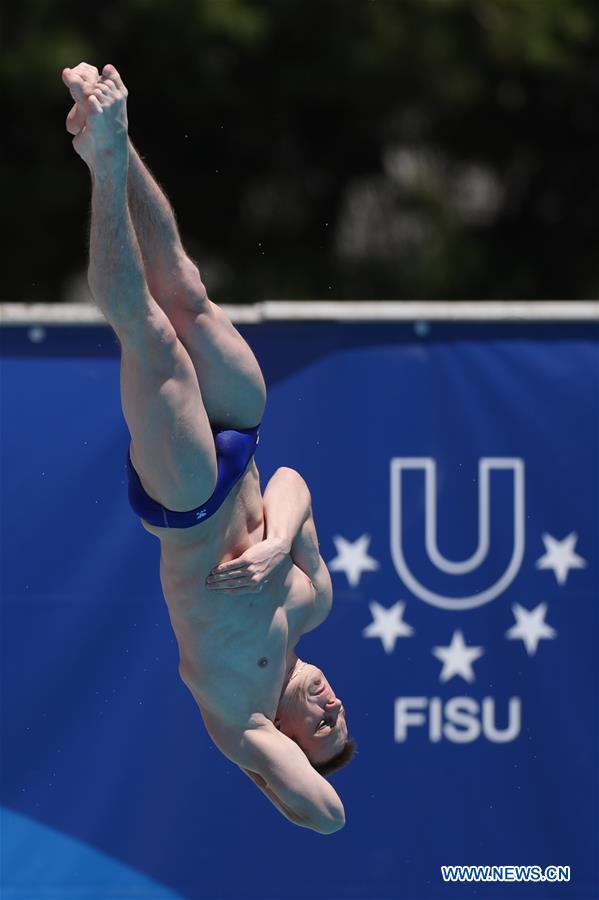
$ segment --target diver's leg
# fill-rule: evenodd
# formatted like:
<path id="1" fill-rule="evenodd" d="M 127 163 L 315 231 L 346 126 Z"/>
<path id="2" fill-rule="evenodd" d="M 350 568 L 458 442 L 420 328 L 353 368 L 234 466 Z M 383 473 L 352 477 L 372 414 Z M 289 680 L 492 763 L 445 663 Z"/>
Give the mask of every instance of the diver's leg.
<path id="1" fill-rule="evenodd" d="M 216 461 L 214 440 L 193 366 L 185 349 L 177 337 L 173 327 L 163 312 L 158 308 L 158 314 L 149 330 L 146 325 L 143 341 L 135 330 L 132 340 L 128 333 L 119 335 L 121 346 L 121 369 L 120 376 L 122 409 L 132 437 L 130 452 L 132 461 L 148 494 L 168 509 L 186 511 L 202 505 L 212 494 L 216 483 Z"/>
<path id="2" fill-rule="evenodd" d="M 88 279 L 94 299 L 115 331 L 121 345 L 121 384 L 123 411 L 133 439 L 131 452 L 132 460 L 148 493 L 167 508 L 186 510 L 201 505 L 212 493 L 216 477 L 216 461 L 212 433 L 193 366 L 172 325 L 147 288 L 141 258 L 127 203 L 126 92 L 112 83 L 96 90 L 88 99 L 89 113 L 85 128 L 73 139 L 75 148 L 89 166 L 92 177 L 92 203 Z"/>
<path id="3" fill-rule="evenodd" d="M 209 300 L 197 267 L 184 251 L 172 209 L 166 197 L 129 141 L 128 199 L 131 217 L 140 249 L 149 292 L 169 318 L 192 361 L 210 421 L 215 424 L 235 428 L 251 427 L 261 420 L 265 402 L 266 390 L 262 373 L 252 351 L 224 313 Z M 82 63 L 69 73 L 65 79 L 75 103 L 67 118 L 67 130 L 76 135 L 85 125 L 87 98 L 99 82 L 110 82 L 113 67 L 105 67 L 101 76 L 95 67 Z M 118 87 L 123 86 L 118 74 Z"/>
<path id="4" fill-rule="evenodd" d="M 173 212 L 167 199 L 133 147 L 130 145 L 129 168 L 129 203 L 133 222 L 143 257 L 149 288 L 172 322 L 194 365 L 210 421 L 216 425 L 240 429 L 252 427 L 261 421 L 266 397 L 265 383 L 258 363 L 251 349 L 222 310 L 209 299 L 196 264 L 186 255 L 181 242 Z"/>

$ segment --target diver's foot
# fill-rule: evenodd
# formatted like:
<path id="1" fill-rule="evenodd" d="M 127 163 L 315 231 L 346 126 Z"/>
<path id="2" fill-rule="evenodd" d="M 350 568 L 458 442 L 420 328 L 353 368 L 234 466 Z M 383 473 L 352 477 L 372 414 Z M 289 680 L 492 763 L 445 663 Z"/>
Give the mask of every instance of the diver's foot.
<path id="1" fill-rule="evenodd" d="M 76 151 L 84 160 L 93 172 L 99 173 L 104 166 L 127 166 L 128 158 L 128 124 L 126 103 L 128 93 L 116 68 L 111 65 L 106 65 L 91 91 L 87 92 L 87 88 L 80 88 L 85 100 L 81 104 L 85 116 L 83 128 L 73 137 L 73 145 Z"/>
<path id="2" fill-rule="evenodd" d="M 69 133 L 76 135 L 82 130 L 85 124 L 87 113 L 87 100 L 100 78 L 99 70 L 94 66 L 83 62 L 73 69 L 65 68 L 62 73 L 62 80 L 68 88 L 74 103 L 66 119 L 66 128 Z"/>

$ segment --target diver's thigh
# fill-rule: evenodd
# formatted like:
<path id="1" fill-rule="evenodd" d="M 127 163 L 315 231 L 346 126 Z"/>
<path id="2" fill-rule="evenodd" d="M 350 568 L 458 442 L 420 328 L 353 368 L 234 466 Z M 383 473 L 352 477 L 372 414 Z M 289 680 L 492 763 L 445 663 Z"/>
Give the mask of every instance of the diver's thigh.
<path id="1" fill-rule="evenodd" d="M 154 329 L 150 328 L 142 340 L 128 341 L 126 336 L 119 336 L 121 344 L 121 397 L 123 412 L 132 437 L 131 459 L 148 494 L 168 509 L 187 510 L 201 505 L 212 493 L 216 482 L 216 457 L 213 437 L 193 364 L 165 316 Z"/>

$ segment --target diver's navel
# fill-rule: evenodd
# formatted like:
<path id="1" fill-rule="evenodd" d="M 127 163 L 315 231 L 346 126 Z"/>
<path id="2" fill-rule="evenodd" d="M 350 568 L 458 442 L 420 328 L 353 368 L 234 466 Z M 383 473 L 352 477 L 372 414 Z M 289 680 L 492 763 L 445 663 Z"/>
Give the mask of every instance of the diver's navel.
<path id="1" fill-rule="evenodd" d="M 259 667 L 263 667 L 267 666 L 269 661 L 267 657 L 263 657 L 258 660 L 258 663 L 257 663 Z"/>

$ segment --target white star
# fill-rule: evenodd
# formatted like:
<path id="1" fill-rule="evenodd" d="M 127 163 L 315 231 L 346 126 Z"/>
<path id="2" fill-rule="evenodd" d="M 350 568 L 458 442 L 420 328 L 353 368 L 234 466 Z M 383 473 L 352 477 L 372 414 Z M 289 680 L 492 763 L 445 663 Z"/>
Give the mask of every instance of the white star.
<path id="1" fill-rule="evenodd" d="M 517 621 L 505 634 L 510 639 L 522 638 L 529 656 L 534 655 L 537 651 L 539 640 L 544 639 L 550 639 L 555 638 L 557 634 L 556 630 L 543 621 L 547 610 L 547 603 L 539 604 L 536 608 L 530 611 L 516 603 L 512 605 L 512 610 Z"/>
<path id="2" fill-rule="evenodd" d="M 450 645 L 433 647 L 432 653 L 444 664 L 439 677 L 440 682 L 445 682 L 456 675 L 469 682 L 473 682 L 475 678 L 472 668 L 472 663 L 484 654 L 484 648 L 466 646 L 462 632 L 458 629 L 454 631 Z"/>
<path id="3" fill-rule="evenodd" d="M 405 603 L 398 602 L 388 609 L 374 601 L 368 604 L 374 621 L 362 631 L 363 637 L 377 637 L 381 638 L 385 652 L 389 654 L 393 651 L 398 637 L 412 636 L 414 629 L 402 620 L 405 607 Z"/>
<path id="4" fill-rule="evenodd" d="M 334 536 L 333 540 L 337 551 L 337 556 L 328 563 L 330 571 L 344 571 L 351 587 L 358 586 L 363 571 L 373 571 L 379 569 L 379 563 L 367 554 L 371 538 L 369 534 L 365 534 L 353 543 L 346 540 L 340 536 Z"/>
<path id="5" fill-rule="evenodd" d="M 546 553 L 536 561 L 536 567 L 540 569 L 553 569 L 554 573 L 559 584 L 563 585 L 566 581 L 571 568 L 583 568 L 587 567 L 587 561 L 574 552 L 578 536 L 574 531 L 560 542 L 549 534 L 543 534 L 542 539 L 545 547 Z"/>

